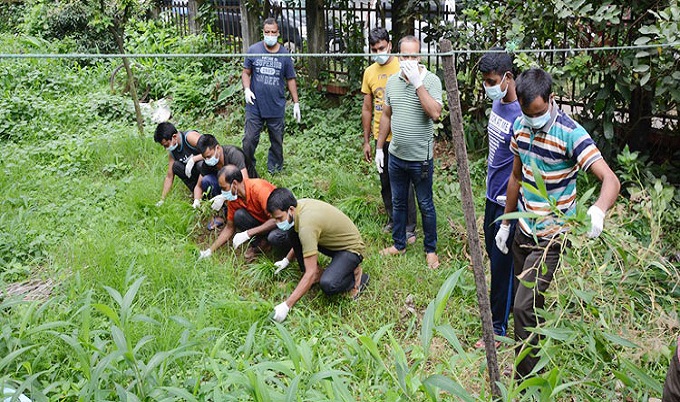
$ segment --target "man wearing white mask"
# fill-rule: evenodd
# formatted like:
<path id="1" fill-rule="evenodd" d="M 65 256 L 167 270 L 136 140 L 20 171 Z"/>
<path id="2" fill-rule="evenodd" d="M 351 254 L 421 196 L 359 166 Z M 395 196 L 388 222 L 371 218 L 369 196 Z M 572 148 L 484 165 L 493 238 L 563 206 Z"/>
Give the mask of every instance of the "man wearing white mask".
<path id="1" fill-rule="evenodd" d="M 322 201 L 311 199 L 297 199 L 287 188 L 277 188 L 271 193 L 267 202 L 267 210 L 276 223 L 278 228 L 288 233 L 286 244 L 292 249 L 285 259 L 276 263 L 279 267 L 288 265 L 289 261 L 296 257 L 303 275 L 295 289 L 286 300 L 275 307 L 273 319 L 279 322 L 285 320 L 289 311 L 312 286 L 317 283 L 325 294 L 330 295 L 346 292 L 355 299 L 369 282 L 369 276 L 363 273 L 361 264 L 365 247 L 358 229 L 348 216 L 335 207 Z M 319 252 L 331 258 L 329 265 L 323 270 L 319 265 Z"/>
<path id="2" fill-rule="evenodd" d="M 514 275 L 512 255 L 503 252 L 495 245 L 495 237 L 501 224 L 495 220 L 504 213 L 507 185 L 513 167 L 514 156 L 510 150 L 514 121 L 522 114 L 515 90 L 513 58 L 500 47 L 490 49 L 497 52 L 484 53 L 479 62 L 479 69 L 482 74 L 484 89 L 487 97 L 493 101 L 487 127 L 489 152 L 487 161 L 486 198 L 484 221 L 485 246 L 490 262 L 490 300 L 494 334 L 506 337 L 509 313 L 514 295 L 513 288 Z M 478 348 L 484 348 L 483 338 L 474 345 Z M 516 222 L 512 222 L 508 233 L 514 233 Z M 506 247 L 510 246 L 510 238 L 506 242 Z M 496 347 L 500 346 L 500 342 L 496 341 Z"/>
<path id="3" fill-rule="evenodd" d="M 620 189 L 620 182 L 603 158 L 596 145 L 584 128 L 559 109 L 552 92 L 552 80 L 550 74 L 538 68 L 532 68 L 522 73 L 516 81 L 516 92 L 522 111 L 522 117 L 515 120 L 510 149 L 514 156 L 512 173 L 508 182 L 505 212 L 510 213 L 516 210 L 535 214 L 536 218 L 519 217 L 512 245 L 515 276 L 519 280 L 514 301 L 513 313 L 517 356 L 523 356 L 517 363 L 516 378 L 522 380 L 530 375 L 539 359 L 535 354 L 539 338 L 528 329 L 538 327 L 543 319 L 537 315 L 537 311 L 545 307 L 544 293 L 548 288 L 558 267 L 564 248 L 570 245 L 562 239 L 567 229 L 564 218 L 575 215 L 577 197 L 576 186 L 577 172 L 581 170 L 592 172 L 602 183 L 599 197 L 587 212 L 591 222 L 587 237 L 595 238 L 602 233 L 606 211 L 614 204 Z M 508 253 L 507 240 L 510 234 L 510 222 L 504 219 L 495 239 L 498 248 L 504 253 Z M 539 176 L 547 192 L 547 197 L 524 189 L 524 184 L 539 188 Z"/>
<path id="4" fill-rule="evenodd" d="M 276 173 L 282 171 L 284 162 L 283 153 L 284 120 L 286 100 L 284 87 L 288 88 L 294 103 L 293 108 L 293 115 L 299 124 L 301 118 L 296 81 L 296 76 L 292 60 L 289 56 L 246 56 L 241 79 L 245 94 L 246 109 L 246 117 L 242 147 L 247 156 L 256 164 L 255 151 L 258 145 L 261 132 L 265 123 L 268 129 L 270 142 L 267 164 L 267 168 L 270 173 Z M 264 40 L 256 43 L 249 47 L 247 54 L 274 54 L 279 55 L 288 53 L 287 49 L 278 42 L 279 30 L 277 22 L 272 18 L 267 18 L 263 25 Z"/>
<path id="5" fill-rule="evenodd" d="M 407 205 L 409 186 L 413 185 L 421 213 L 427 266 L 432 269 L 439 267 L 439 261 L 436 251 L 437 242 L 436 215 L 432 192 L 433 172 L 434 123 L 439 119 L 442 108 L 442 87 L 440 79 L 419 63 L 420 43 L 415 36 L 405 36 L 399 43 L 401 73 L 388 78 L 385 94 L 385 102 L 379 128 L 375 159 L 378 171 L 389 170 L 390 183 L 392 191 L 393 215 L 394 226 L 392 231 L 393 245 L 381 251 L 381 255 L 397 255 L 405 253 L 407 244 L 406 229 Z M 385 166 L 384 144 L 390 131 L 393 133 L 389 149 L 389 163 Z"/>
<path id="6" fill-rule="evenodd" d="M 252 262 L 261 249 L 267 249 L 269 244 L 281 244 L 280 237 L 287 238 L 286 232 L 276 228 L 276 221 L 270 217 L 267 211 L 267 201 L 271 193 L 277 187 L 263 179 L 249 178 L 235 165 L 229 164 L 221 168 L 217 175 L 221 194 L 213 199 L 211 208 L 220 211 L 225 203 L 228 203 L 226 224 L 212 245 L 208 249 L 201 251 L 199 259 L 210 257 L 217 249 L 233 238 L 233 247 L 237 248 L 245 243 L 250 244 L 244 255 L 246 262 Z"/>
<path id="7" fill-rule="evenodd" d="M 391 55 L 392 47 L 389 34 L 385 28 L 377 27 L 370 31 L 368 37 L 370 48 L 374 62 L 364 72 L 361 91 L 364 95 L 362 110 L 363 148 L 364 157 L 367 162 L 371 162 L 373 156 L 371 146 L 371 132 L 376 142 L 379 134 L 379 126 L 384 103 L 385 86 L 389 77 L 400 72 L 399 60 Z M 379 173 L 381 188 L 381 194 L 388 217 L 388 221 L 383 230 L 391 233 L 393 228 L 393 212 L 391 187 L 389 179 L 388 168 Z M 413 187 L 409 186 L 406 229 L 407 233 L 407 242 L 411 244 L 416 241 L 415 229 L 417 220 L 416 213 L 415 198 Z M 389 154 L 389 145 L 392 137 L 391 132 L 387 135 L 382 151 L 385 158 L 385 163 L 388 164 Z"/>

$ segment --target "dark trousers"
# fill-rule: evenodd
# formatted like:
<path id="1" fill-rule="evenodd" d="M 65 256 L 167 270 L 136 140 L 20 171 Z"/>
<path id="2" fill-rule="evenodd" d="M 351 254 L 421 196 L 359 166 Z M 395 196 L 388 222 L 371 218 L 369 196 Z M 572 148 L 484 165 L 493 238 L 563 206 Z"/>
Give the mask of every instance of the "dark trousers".
<path id="1" fill-rule="evenodd" d="M 395 249 L 404 250 L 406 246 L 406 222 L 409 186 L 413 185 L 420 210 L 424 235 L 424 248 L 426 253 L 435 252 L 437 243 L 436 213 L 433 201 L 432 187 L 433 169 L 433 160 L 426 161 L 428 165 L 423 176 L 423 167 L 425 162 L 417 161 L 405 161 L 391 154 L 388 166 L 392 194 L 394 227 L 392 235 Z"/>
<path id="2" fill-rule="evenodd" d="M 355 285 L 354 271 L 362 261 L 363 257 L 359 254 L 344 250 L 330 250 L 320 245 L 318 245 L 318 251 L 331 258 L 330 264 L 324 269 L 319 282 L 320 287 L 325 294 L 332 295 L 348 291 L 352 289 Z M 293 248 L 299 265 L 302 272 L 305 272 L 304 260 L 301 243 L 298 235 L 295 230 L 291 229 L 285 232 L 288 236 L 276 238 L 276 244 L 270 240 L 271 243 L 277 247 L 282 247 Z"/>
<path id="3" fill-rule="evenodd" d="M 514 296 L 514 288 L 513 283 L 514 279 L 512 245 L 515 229 L 516 221 L 512 221 L 510 229 L 510 235 L 506 245 L 510 251 L 504 255 L 496 245 L 495 238 L 502 221 L 494 222 L 499 216 L 503 215 L 504 211 L 504 207 L 488 199 L 487 198 L 486 203 L 484 219 L 484 230 L 486 251 L 489 257 L 490 261 L 491 284 L 490 289 L 490 300 L 494 333 L 502 336 L 506 335 L 509 314 Z"/>
<path id="4" fill-rule="evenodd" d="M 267 168 L 270 173 L 278 172 L 282 170 L 284 161 L 283 154 L 284 118 L 268 118 L 264 119 L 252 113 L 246 112 L 246 118 L 244 132 L 244 136 L 242 140 L 242 148 L 247 158 L 251 160 L 254 166 L 256 164 L 255 151 L 259 143 L 261 130 L 266 122 L 270 141 L 270 146 L 268 154 Z"/>
<path id="5" fill-rule="evenodd" d="M 671 358 L 670 364 L 665 381 L 663 391 L 662 402 L 675 402 L 680 401 L 680 364 L 678 356 L 678 351 L 676 350 Z"/>
<path id="6" fill-rule="evenodd" d="M 544 321 L 536 313 L 536 309 L 543 309 L 545 301 L 544 294 L 547 290 L 559 265 L 560 258 L 563 251 L 562 237 L 558 236 L 553 240 L 538 239 L 538 243 L 531 237 L 524 234 L 521 230 L 516 229 L 512 247 L 515 274 L 518 279 L 513 311 L 515 330 L 515 339 L 518 344 L 516 355 L 523 353 L 527 347 L 533 350 L 517 363 L 516 379 L 522 379 L 530 374 L 539 360 L 535 353 L 539 340 L 538 335 L 532 333 L 526 328 L 535 327 Z M 525 286 L 522 282 L 534 285 L 530 287 Z M 523 344 L 526 340 L 527 344 Z"/>
<path id="7" fill-rule="evenodd" d="M 179 161 L 175 160 L 172 168 L 174 175 L 180 178 L 189 189 L 193 192 L 198 180 L 203 162 L 201 161 L 195 163 L 193 168 L 191 172 L 191 177 L 187 177 L 185 173 L 186 164 Z"/>
<path id="8" fill-rule="evenodd" d="M 234 216 L 234 225 L 239 232 L 248 230 L 259 226 L 263 224 L 263 222 L 261 222 L 252 216 L 244 207 L 235 211 Z M 288 236 L 286 232 L 274 227 L 274 229 L 266 234 L 267 241 L 274 246 L 282 243 Z M 265 237 L 255 236 L 250 240 L 251 247 L 256 247 L 260 245 L 260 241 Z M 284 251 L 288 252 L 289 248 Z"/>
<path id="9" fill-rule="evenodd" d="M 217 174 L 209 174 L 204 176 L 201 185 L 204 194 L 207 194 L 207 199 L 211 199 L 216 196 L 221 194 L 221 189 L 218 183 Z"/>
<path id="10" fill-rule="evenodd" d="M 392 192 L 391 188 L 388 168 L 384 168 L 382 173 L 379 173 L 381 188 L 381 194 L 387 214 L 389 219 L 388 223 L 393 226 L 393 213 Z M 415 193 L 412 186 L 409 186 L 407 209 L 406 226 L 407 238 L 415 234 L 417 218 L 416 204 L 415 199 Z M 384 166 L 389 167 L 389 142 L 385 142 L 383 147 L 384 157 Z"/>

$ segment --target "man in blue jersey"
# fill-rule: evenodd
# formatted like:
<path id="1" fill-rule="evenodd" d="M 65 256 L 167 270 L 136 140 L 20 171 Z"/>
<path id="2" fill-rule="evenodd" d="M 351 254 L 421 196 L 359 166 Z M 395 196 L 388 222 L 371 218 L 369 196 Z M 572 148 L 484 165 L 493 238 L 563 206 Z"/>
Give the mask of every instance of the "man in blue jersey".
<path id="1" fill-rule="evenodd" d="M 203 158 L 197 146 L 201 134 L 195 130 L 190 130 L 186 132 L 180 132 L 170 122 L 161 122 L 156 128 L 153 140 L 164 147 L 168 153 L 168 167 L 162 190 L 161 198 L 156 205 L 161 206 L 164 202 L 165 198 L 172 188 L 175 176 L 179 177 L 189 189 L 193 191 L 199 176 Z"/>
<path id="2" fill-rule="evenodd" d="M 564 218 L 574 214 L 576 209 L 576 178 L 579 170 L 590 171 L 602 182 L 599 198 L 587 211 L 591 221 L 588 236 L 592 238 L 599 236 L 603 229 L 606 211 L 614 204 L 620 189 L 619 180 L 604 160 L 596 145 L 584 128 L 559 109 L 552 92 L 552 80 L 550 74 L 538 68 L 532 68 L 521 74 L 516 81 L 516 92 L 522 111 L 522 117 L 516 120 L 510 149 L 514 156 L 513 167 L 507 188 L 506 213 L 517 210 L 535 214 L 536 218 L 519 218 L 514 236 L 512 247 L 515 274 L 519 281 L 514 301 L 513 311 L 516 342 L 521 343 L 516 349 L 516 356 L 522 356 L 517 363 L 515 378 L 520 380 L 533 375 L 538 359 L 536 352 L 539 338 L 528 329 L 538 327 L 542 321 L 536 311 L 544 308 L 544 293 L 548 288 L 558 267 L 560 258 L 566 243 L 563 236 L 567 230 Z M 498 249 L 508 252 L 506 244 L 510 233 L 510 222 L 504 219 L 495 239 Z M 539 175 L 546 186 L 547 197 L 525 190 L 521 183 L 536 187 Z"/>
<path id="3" fill-rule="evenodd" d="M 485 93 L 493 102 L 487 128 L 489 153 L 487 162 L 488 168 L 486 183 L 486 202 L 484 220 L 485 247 L 490 261 L 491 284 L 490 289 L 490 300 L 494 333 L 500 336 L 506 336 L 509 312 L 512 302 L 514 277 L 512 255 L 506 254 L 510 241 L 506 241 L 504 252 L 495 245 L 495 238 L 501 224 L 495 220 L 504 213 L 507 186 L 512 170 L 514 156 L 510 150 L 514 121 L 522 114 L 515 90 L 513 59 L 509 53 L 491 52 L 483 55 L 479 63 L 479 69 L 482 74 Z M 475 345 L 478 349 L 485 346 L 482 338 Z M 509 229 L 509 233 L 514 233 L 516 223 L 512 222 Z M 502 51 L 502 48 L 496 47 L 493 51 Z M 500 346 L 497 340 L 496 347 Z"/>
<path id="4" fill-rule="evenodd" d="M 255 164 L 255 151 L 259 142 L 261 130 L 266 122 L 269 134 L 270 144 L 268 155 L 267 168 L 270 173 L 276 173 L 282 170 L 284 161 L 283 153 L 284 118 L 286 101 L 284 87 L 288 88 L 294 103 L 293 112 L 294 117 L 299 123 L 301 118 L 294 67 L 291 57 L 257 56 L 246 56 L 242 76 L 242 84 L 245 92 L 246 116 L 242 148 L 248 158 Z M 287 50 L 278 42 L 279 30 L 277 22 L 272 18 L 267 18 L 263 25 L 264 40 L 254 44 L 248 49 L 247 54 L 288 54 Z"/>

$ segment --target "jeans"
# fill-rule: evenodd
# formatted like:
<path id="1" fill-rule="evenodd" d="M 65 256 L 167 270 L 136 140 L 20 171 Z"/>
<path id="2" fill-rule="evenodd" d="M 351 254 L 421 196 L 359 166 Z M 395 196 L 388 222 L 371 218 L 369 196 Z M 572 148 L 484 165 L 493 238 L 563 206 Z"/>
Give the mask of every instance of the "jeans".
<path id="1" fill-rule="evenodd" d="M 564 246 L 568 247 L 568 244 L 562 245 L 562 237 L 558 236 L 552 240 L 546 239 L 538 239 L 538 243 L 518 229 L 515 233 L 512 247 L 514 270 L 518 280 L 513 310 L 515 326 L 515 340 L 522 346 L 515 349 L 517 357 L 527 348 L 536 349 L 539 341 L 539 336 L 530 332 L 527 328 L 536 327 L 544 321 L 537 315 L 536 310 L 544 308 L 545 301 L 544 294 L 547 290 L 559 265 Z M 517 363 L 516 378 L 520 380 L 528 376 L 534 368 L 539 359 L 533 350 Z M 534 284 L 530 287 L 525 286 L 522 282 Z"/>
<path id="2" fill-rule="evenodd" d="M 423 161 L 409 161 L 403 160 L 393 155 L 390 155 L 388 166 L 392 195 L 394 227 L 392 235 L 395 249 L 402 250 L 406 249 L 406 222 L 409 187 L 412 183 L 421 213 L 424 236 L 424 248 L 426 253 L 432 253 L 436 251 L 437 239 L 437 232 L 436 213 L 433 201 L 432 187 L 433 173 L 433 160 Z M 429 166 L 424 167 L 425 162 Z"/>
<path id="3" fill-rule="evenodd" d="M 495 237 L 501 225 L 501 221 L 493 222 L 500 216 L 504 214 L 504 207 L 488 199 L 487 198 L 486 203 L 484 219 L 484 230 L 486 251 L 490 260 L 490 271 L 491 275 L 490 298 L 491 309 L 494 333 L 502 336 L 506 335 L 509 314 L 514 296 L 513 287 L 514 276 L 513 267 L 512 242 L 516 224 L 515 220 L 511 221 L 510 231 L 510 235 L 506 244 L 509 250 L 508 254 L 503 254 L 496 245 Z"/>
<path id="4" fill-rule="evenodd" d="M 240 208 L 234 212 L 234 225 L 238 231 L 245 231 L 262 225 L 265 222 L 261 222 L 255 218 L 244 208 Z M 273 230 L 266 234 L 267 240 L 271 245 L 277 245 L 282 243 L 281 239 L 287 239 L 287 233 L 275 227 Z M 251 246 L 255 247 L 260 246 L 261 238 L 260 236 L 254 236 L 250 241 Z M 288 252 L 289 248 L 284 251 Z"/>
<path id="5" fill-rule="evenodd" d="M 198 180 L 202 167 L 203 161 L 196 162 L 191 172 L 191 177 L 187 177 L 185 173 L 186 164 L 179 161 L 175 160 L 172 168 L 174 175 L 180 178 L 189 189 L 193 192 Z"/>
<path id="6" fill-rule="evenodd" d="M 208 175 L 203 176 L 201 187 L 205 195 L 207 192 L 207 199 L 211 199 L 216 196 L 221 194 L 221 189 L 218 183 L 217 174 L 208 174 Z"/>
<path id="7" fill-rule="evenodd" d="M 388 224 L 393 225 L 393 212 L 392 193 L 389 174 L 389 169 L 385 168 L 382 173 L 379 173 L 381 188 L 381 194 L 386 211 L 389 219 Z M 406 227 L 407 237 L 410 237 L 415 234 L 417 218 L 417 213 L 413 186 L 409 186 L 408 202 L 407 209 L 407 220 Z M 385 159 L 384 162 L 384 166 L 389 166 L 389 162 L 390 156 L 388 151 L 390 142 L 385 142 L 383 149 Z"/>
<path id="8" fill-rule="evenodd" d="M 333 295 L 351 290 L 355 285 L 354 271 L 360 264 L 364 258 L 359 254 L 344 250 L 330 250 L 319 245 L 317 250 L 323 254 L 331 257 L 331 262 L 323 271 L 319 284 L 323 292 L 328 295 Z M 287 247 L 287 249 L 293 248 L 299 265 L 302 272 L 305 272 L 304 259 L 302 251 L 302 246 L 297 233 L 293 228 L 285 232 L 287 236 L 282 236 L 270 241 L 275 247 Z"/>
<path id="9" fill-rule="evenodd" d="M 259 143 L 261 130 L 266 122 L 270 141 L 270 146 L 268 154 L 267 168 L 270 173 L 275 173 L 281 171 L 283 167 L 283 146 L 284 124 L 284 118 L 268 118 L 264 119 L 250 112 L 246 112 L 246 118 L 244 132 L 244 136 L 242 140 L 242 148 L 247 158 L 251 160 L 253 165 L 256 165 L 255 151 Z"/>

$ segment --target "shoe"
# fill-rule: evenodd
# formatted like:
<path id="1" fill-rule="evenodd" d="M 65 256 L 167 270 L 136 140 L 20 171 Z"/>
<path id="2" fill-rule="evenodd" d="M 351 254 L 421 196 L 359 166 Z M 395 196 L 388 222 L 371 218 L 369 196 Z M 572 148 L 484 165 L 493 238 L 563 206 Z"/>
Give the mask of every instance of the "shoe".
<path id="1" fill-rule="evenodd" d="M 368 284 L 370 277 L 368 274 L 362 274 L 361 278 L 361 282 L 357 292 L 353 297 L 353 300 L 357 300 L 360 295 L 365 289 Z"/>
<path id="2" fill-rule="evenodd" d="M 433 253 L 427 253 L 426 257 L 427 265 L 429 269 L 436 269 L 439 267 L 440 263 L 438 257 L 436 253 L 432 252 Z"/>
<path id="3" fill-rule="evenodd" d="M 413 244 L 415 243 L 417 238 L 415 233 L 407 233 L 407 244 Z"/>
<path id="4" fill-rule="evenodd" d="M 212 231 L 213 230 L 220 228 L 224 225 L 224 220 L 225 219 L 216 217 L 217 218 L 213 218 L 209 223 L 208 222 L 207 229 Z"/>
<path id="5" fill-rule="evenodd" d="M 385 233 L 391 233 L 393 229 L 393 222 L 392 224 L 391 222 L 382 227 L 382 232 Z"/>
<path id="6" fill-rule="evenodd" d="M 391 246 L 389 247 L 384 249 L 380 251 L 380 255 L 384 256 L 393 255 L 400 255 L 404 254 L 406 250 L 399 250 L 395 248 L 397 247 Z"/>

